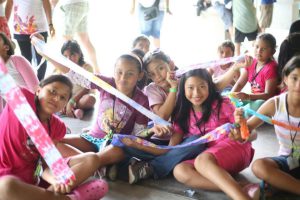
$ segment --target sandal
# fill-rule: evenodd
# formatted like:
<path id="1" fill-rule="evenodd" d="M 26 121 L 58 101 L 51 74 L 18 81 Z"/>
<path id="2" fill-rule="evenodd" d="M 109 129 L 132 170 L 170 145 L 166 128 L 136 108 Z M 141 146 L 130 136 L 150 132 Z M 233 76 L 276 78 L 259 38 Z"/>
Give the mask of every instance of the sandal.
<path id="1" fill-rule="evenodd" d="M 67 195 L 71 200 L 98 200 L 105 196 L 105 195 L 108 191 L 108 183 L 101 179 L 94 179 L 96 180 L 89 181 L 79 186 L 73 190 L 71 194 Z"/>

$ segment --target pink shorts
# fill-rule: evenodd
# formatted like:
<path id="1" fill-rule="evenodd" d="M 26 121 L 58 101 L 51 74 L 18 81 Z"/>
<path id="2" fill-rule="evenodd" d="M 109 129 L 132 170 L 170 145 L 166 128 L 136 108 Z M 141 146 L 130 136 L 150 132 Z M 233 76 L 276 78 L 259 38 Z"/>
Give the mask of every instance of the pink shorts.
<path id="1" fill-rule="evenodd" d="M 244 143 L 237 142 L 232 140 L 228 138 L 224 138 L 224 139 L 216 141 L 217 142 L 210 143 L 208 149 L 203 152 L 204 153 L 208 153 L 212 154 L 215 158 L 219 166 L 221 167 L 231 174 L 236 174 L 238 173 L 249 166 L 253 158 L 254 154 L 254 150 L 250 142 Z M 185 161 L 187 163 L 194 164 L 195 159 L 191 160 Z"/>

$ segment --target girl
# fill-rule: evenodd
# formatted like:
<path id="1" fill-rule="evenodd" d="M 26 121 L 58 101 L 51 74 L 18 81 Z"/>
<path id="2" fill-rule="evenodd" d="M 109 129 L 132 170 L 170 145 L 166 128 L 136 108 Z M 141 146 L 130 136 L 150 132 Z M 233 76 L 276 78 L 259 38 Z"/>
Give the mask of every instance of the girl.
<path id="1" fill-rule="evenodd" d="M 174 175 L 177 180 L 189 186 L 203 189 L 216 190 L 222 190 L 233 199 L 249 199 L 232 177 L 230 174 L 237 173 L 247 167 L 250 163 L 254 153 L 250 143 L 241 143 L 230 140 L 227 136 L 216 141 L 208 143 L 208 149 L 196 157 L 196 159 L 180 163 L 173 170 Z M 176 106 L 174 117 L 175 125 L 174 130 L 180 138 L 193 135 L 204 135 L 208 132 L 213 130 L 222 124 L 234 121 L 233 116 L 234 108 L 228 99 L 221 97 L 206 70 L 195 70 L 187 73 L 181 78 L 179 90 L 179 102 Z"/>
<path id="2" fill-rule="evenodd" d="M 18 86 L 21 86 L 26 88 L 32 92 L 33 92 L 37 89 L 39 81 L 38 80 L 29 62 L 22 56 L 14 55 L 14 48 L 12 43 L 4 33 L 0 32 L 0 55 L 1 57 L 4 61 L 5 62 L 8 69 L 8 73 L 12 76 Z M 0 114 L 3 108 L 3 101 L 0 96 Z"/>
<path id="3" fill-rule="evenodd" d="M 59 64 L 52 60 L 57 69 L 69 76 L 74 83 L 79 84 L 83 87 L 90 89 L 97 89 L 100 95 L 99 100 L 100 98 L 97 120 L 88 134 L 84 133 L 79 136 L 79 135 L 67 137 L 62 141 L 73 146 L 84 152 L 94 151 L 95 152 L 99 151 L 102 144 L 102 140 L 108 133 L 117 133 L 137 135 L 147 127 L 148 118 L 124 102 L 113 95 L 105 91 L 101 88 L 95 85 L 80 75 Z M 138 103 L 146 108 L 149 108 L 147 97 L 137 88 L 137 82 L 143 77 L 142 68 L 142 62 L 137 55 L 130 53 L 119 56 L 117 60 L 115 66 L 114 78 L 109 78 L 102 76 L 98 76 L 103 80 L 110 84 L 125 95 L 131 98 Z"/>
<path id="4" fill-rule="evenodd" d="M 275 52 L 276 44 L 276 40 L 271 34 L 267 33 L 263 33 L 257 37 L 255 48 L 255 58 L 250 66 L 245 69 L 241 71 L 241 74 L 238 80 L 234 86 L 231 92 L 236 92 L 236 97 L 242 100 L 246 106 L 256 111 L 264 101 L 276 95 L 277 91 L 278 80 L 277 71 L 277 64 L 273 57 Z M 241 91 L 248 81 L 251 86 L 251 92 L 247 93 L 241 92 Z"/>
<path id="5" fill-rule="evenodd" d="M 75 117 L 81 120 L 84 115 L 84 111 L 93 108 L 94 104 L 95 104 L 96 100 L 91 90 L 84 88 L 77 84 L 75 84 L 72 91 L 73 95 L 72 97 L 65 108 L 63 112 L 63 114 L 65 114 L 69 117 Z M 90 72 L 93 72 L 93 69 L 89 64 L 85 63 L 83 54 L 79 45 L 75 40 L 71 40 L 64 43 L 61 49 L 61 53 L 70 60 Z"/>
<path id="6" fill-rule="evenodd" d="M 165 120 L 169 120 L 172 112 L 173 112 L 175 106 L 176 100 L 178 82 L 176 78 L 175 79 L 174 64 L 170 59 L 164 52 L 160 51 L 154 51 L 145 55 L 144 60 L 144 69 L 148 77 L 153 81 L 149 85 L 144 88 L 144 92 L 148 98 L 150 107 L 153 112 Z M 153 139 L 155 143 L 160 142 L 167 144 L 171 136 L 166 136 L 166 138 L 160 138 L 159 140 L 153 135 Z"/>
<path id="7" fill-rule="evenodd" d="M 152 109 L 154 113 L 168 121 L 175 106 L 178 82 L 175 78 L 174 66 L 170 59 L 166 54 L 161 51 L 154 51 L 145 55 L 144 60 L 144 68 L 148 76 L 153 82 L 144 88 L 144 93 L 148 96 L 150 108 Z"/>
<path id="8" fill-rule="evenodd" d="M 73 171 L 76 177 L 75 183 L 68 185 L 58 184 L 47 168 L 42 175 L 42 178 L 52 185 L 46 189 L 38 186 L 38 177 L 34 175 L 39 165 L 41 157 L 25 130 L 10 107 L 6 106 L 0 117 L 1 124 L 0 129 L 0 193 L 1 199 L 20 199 L 24 200 L 39 199 L 67 199 L 71 200 L 86 199 L 98 199 L 104 196 L 107 191 L 107 184 L 100 180 L 96 180 L 88 182 L 76 188 L 76 187 L 95 172 L 98 167 L 96 164 L 97 158 L 95 154 L 89 153 L 75 156 L 67 159 L 69 165 Z M 61 110 L 65 106 L 72 94 L 72 84 L 68 78 L 62 75 L 53 75 L 41 82 L 35 95 L 26 89 L 22 89 L 22 91 L 33 110 L 35 111 L 38 118 L 49 135 L 56 145 L 66 134 L 66 126 L 53 114 Z M 73 193 L 68 193 L 73 189 Z M 93 190 L 96 192 L 89 192 Z M 99 190 L 94 189 L 99 188 Z"/>
<path id="9" fill-rule="evenodd" d="M 234 55 L 235 48 L 233 43 L 230 41 L 224 41 L 218 48 L 218 54 L 219 58 L 224 58 L 233 57 Z M 232 63 L 229 63 L 229 64 L 217 66 L 209 68 L 208 67 L 208 72 L 212 75 L 213 79 L 216 79 L 223 75 L 233 66 Z M 226 88 L 222 90 L 222 95 L 224 92 L 224 94 L 231 90 L 236 81 L 239 76 L 239 73 L 236 73 L 231 82 Z"/>
<path id="10" fill-rule="evenodd" d="M 291 131 L 281 127 L 274 125 L 276 135 L 280 145 L 278 157 L 262 158 L 255 161 L 252 166 L 252 170 L 256 177 L 277 188 L 285 191 L 300 195 L 299 186 L 300 188 L 300 180 L 299 182 L 300 174 L 299 160 L 300 150 L 300 137 L 297 131 Z M 271 117 L 275 120 L 280 121 L 299 128 L 300 122 L 300 65 L 300 57 L 298 56 L 292 58 L 286 65 L 283 70 L 283 80 L 288 89 L 288 91 L 270 99 L 262 105 L 258 112 L 264 115 Z M 247 122 L 250 131 L 254 129 L 263 123 L 258 117 L 252 116 Z M 235 113 L 236 122 L 240 122 L 241 118 L 243 118 L 243 112 L 241 109 L 237 109 Z M 240 135 L 238 130 L 236 130 L 232 133 L 231 138 L 238 139 Z M 257 183 L 255 188 L 258 189 L 256 192 L 251 191 L 256 197 L 260 189 L 264 190 L 265 186 L 260 188 Z M 262 195 L 265 192 L 260 191 Z"/>

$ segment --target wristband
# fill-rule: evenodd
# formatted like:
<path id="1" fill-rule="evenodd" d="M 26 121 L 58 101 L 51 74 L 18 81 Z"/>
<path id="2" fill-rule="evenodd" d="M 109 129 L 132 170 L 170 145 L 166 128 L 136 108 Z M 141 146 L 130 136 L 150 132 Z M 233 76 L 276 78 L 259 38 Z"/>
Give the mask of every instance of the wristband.
<path id="1" fill-rule="evenodd" d="M 177 92 L 177 88 L 169 88 L 169 92 L 172 93 L 176 93 Z"/>
<path id="2" fill-rule="evenodd" d="M 54 25 L 51 23 L 47 25 L 50 27 Z"/>
<path id="3" fill-rule="evenodd" d="M 72 104 L 75 108 L 76 104 L 76 100 L 75 102 L 74 98 L 72 98 L 69 100 L 70 104 Z"/>

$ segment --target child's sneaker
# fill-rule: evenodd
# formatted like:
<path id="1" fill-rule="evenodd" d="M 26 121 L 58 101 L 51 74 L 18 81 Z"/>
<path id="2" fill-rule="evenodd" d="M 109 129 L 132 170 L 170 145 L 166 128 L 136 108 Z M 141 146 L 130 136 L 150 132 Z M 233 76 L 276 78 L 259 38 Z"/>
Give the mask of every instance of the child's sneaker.
<path id="1" fill-rule="evenodd" d="M 71 200 L 98 200 L 105 196 L 105 195 L 108 191 L 108 183 L 101 179 L 95 179 L 91 181 L 89 181 L 79 186 L 73 190 L 71 194 L 67 195 Z"/>
<path id="2" fill-rule="evenodd" d="M 84 114 L 83 110 L 81 109 L 76 109 L 74 112 L 75 117 L 78 119 L 82 119 Z"/>
<path id="3" fill-rule="evenodd" d="M 152 176 L 154 172 L 153 168 L 148 162 L 142 161 L 138 161 L 131 163 L 128 168 L 129 178 L 129 183 L 132 184 L 137 183 L 139 180 L 148 178 Z"/>

